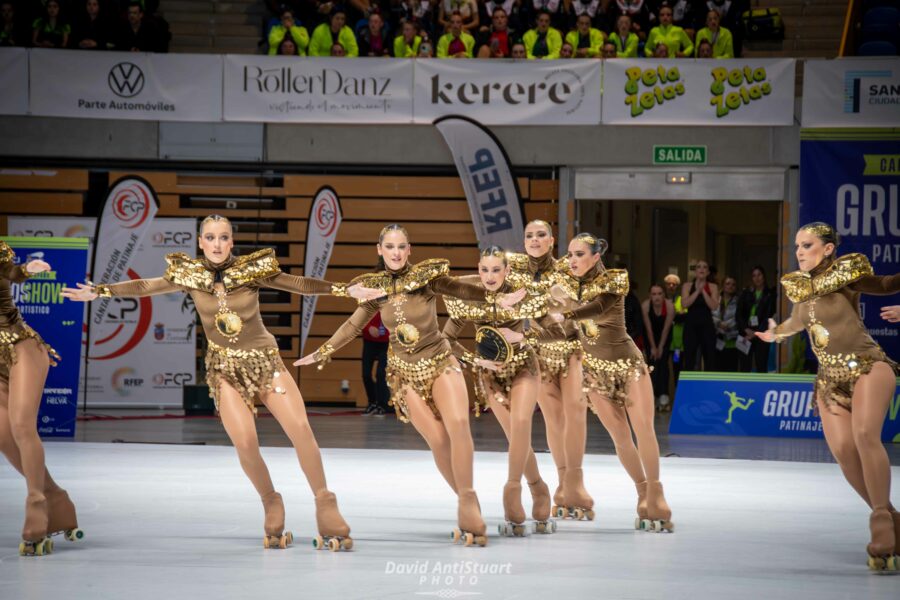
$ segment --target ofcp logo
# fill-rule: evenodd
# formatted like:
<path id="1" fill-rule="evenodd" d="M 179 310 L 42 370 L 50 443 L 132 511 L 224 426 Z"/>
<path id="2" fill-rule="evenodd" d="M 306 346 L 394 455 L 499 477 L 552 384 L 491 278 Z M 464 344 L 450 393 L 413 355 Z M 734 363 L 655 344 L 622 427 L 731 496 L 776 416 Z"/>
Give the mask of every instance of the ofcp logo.
<path id="1" fill-rule="evenodd" d="M 123 227 L 133 229 L 141 225 L 146 219 L 149 213 L 153 197 L 152 192 L 144 182 L 136 179 L 129 179 L 120 183 L 113 189 L 111 205 L 114 216 L 120 221 Z"/>
<path id="2" fill-rule="evenodd" d="M 142 90 L 144 86 L 145 80 L 143 72 L 137 65 L 129 62 L 125 62 L 114 65 L 108 75 L 108 84 L 112 92 L 118 96 L 124 98 L 131 98 L 139 94 Z"/>
<path id="3" fill-rule="evenodd" d="M 333 233 L 337 225 L 337 219 L 338 209 L 336 196 L 331 189 L 325 188 L 319 192 L 315 200 L 312 212 L 315 225 L 323 237 L 328 237 Z"/>

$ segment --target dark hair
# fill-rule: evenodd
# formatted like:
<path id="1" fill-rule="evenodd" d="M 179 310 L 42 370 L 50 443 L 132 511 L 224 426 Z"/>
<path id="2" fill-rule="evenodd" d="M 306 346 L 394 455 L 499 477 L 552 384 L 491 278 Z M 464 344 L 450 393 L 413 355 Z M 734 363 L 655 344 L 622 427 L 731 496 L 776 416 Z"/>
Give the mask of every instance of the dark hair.
<path id="1" fill-rule="evenodd" d="M 608 249 L 608 242 L 604 239 L 587 232 L 583 232 L 574 237 L 572 241 L 578 241 L 586 244 L 590 247 L 592 254 L 599 254 L 602 256 Z"/>
<path id="2" fill-rule="evenodd" d="M 380 245 L 387 234 L 393 231 L 398 231 L 402 232 L 409 242 L 409 235 L 406 229 L 401 224 L 393 223 L 384 227 L 379 234 L 378 239 L 378 244 Z M 382 256 L 380 254 L 376 266 L 376 270 L 386 270 L 387 268 Z"/>
<path id="3" fill-rule="evenodd" d="M 820 221 L 816 221 L 804 225 L 799 229 L 809 231 L 815 235 L 825 244 L 831 243 L 838 247 L 841 242 L 840 236 L 834 228 L 830 225 Z"/>
<path id="4" fill-rule="evenodd" d="M 287 43 L 292 43 L 295 47 L 295 54 L 299 54 L 299 48 L 296 43 L 290 35 L 286 35 L 279 44 L 277 49 L 277 53 L 281 56 L 283 46 Z"/>
<path id="5" fill-rule="evenodd" d="M 502 11 L 507 17 L 508 15 L 507 11 L 501 6 L 497 4 L 491 13 L 491 17 L 495 16 L 498 11 Z"/>
<path id="6" fill-rule="evenodd" d="M 508 266 L 508 261 L 507 256 L 505 250 L 501 246 L 497 245 L 490 245 L 480 250 L 480 257 L 491 257 L 502 258 L 503 264 Z"/>
<path id="7" fill-rule="evenodd" d="M 766 281 L 766 272 L 763 266 L 759 265 L 755 265 L 751 270 L 751 276 L 754 270 L 755 271 L 759 270 L 764 279 L 764 284 Z"/>

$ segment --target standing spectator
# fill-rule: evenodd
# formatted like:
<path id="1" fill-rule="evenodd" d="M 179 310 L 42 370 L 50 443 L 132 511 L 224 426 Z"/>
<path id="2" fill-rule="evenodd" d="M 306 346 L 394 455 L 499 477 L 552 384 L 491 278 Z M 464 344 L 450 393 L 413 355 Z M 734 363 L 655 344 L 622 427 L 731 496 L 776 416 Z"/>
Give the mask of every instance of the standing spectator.
<path id="1" fill-rule="evenodd" d="M 401 24 L 401 34 L 394 38 L 393 53 L 395 57 L 406 58 L 415 58 L 418 54 L 422 42 L 422 38 L 417 32 L 416 26 L 412 21 L 404 20 Z"/>
<path id="2" fill-rule="evenodd" d="M 684 327 L 684 321 L 686 317 L 686 310 L 682 304 L 681 287 L 681 280 L 676 274 L 669 274 L 664 277 L 664 281 L 666 297 L 671 300 L 674 310 L 674 314 L 671 341 L 673 371 L 676 381 L 682 369 L 684 349 L 683 335 Z"/>
<path id="3" fill-rule="evenodd" d="M 583 13 L 577 17 L 576 26 L 576 30 L 569 32 L 566 36 L 566 41 L 571 45 L 574 50 L 575 57 L 580 58 L 595 58 L 599 57 L 604 39 L 604 34 L 599 30 L 592 27 L 591 17 L 587 13 Z"/>
<path id="4" fill-rule="evenodd" d="M 673 24 L 673 10 L 669 5 L 663 4 L 658 11 L 659 25 L 651 29 L 645 44 L 645 53 L 647 57 L 655 56 L 658 44 L 665 44 L 668 50 L 668 58 L 683 58 L 691 55 L 693 51 L 693 44 L 682 28 Z"/>
<path id="5" fill-rule="evenodd" d="M 151 22 L 145 19 L 143 10 L 139 2 L 134 1 L 129 3 L 127 10 L 127 21 L 119 28 L 116 44 L 116 49 L 122 51 L 145 52 L 156 52 L 160 50 L 162 41 Z"/>
<path id="6" fill-rule="evenodd" d="M 277 53 L 283 54 L 280 48 L 281 42 L 287 38 L 292 40 L 296 50 L 293 54 L 305 56 L 310 42 L 309 34 L 305 27 L 298 25 L 295 20 L 293 10 L 286 9 L 281 12 L 280 19 L 280 23 L 271 28 L 268 39 L 268 54 L 273 55 Z"/>
<path id="7" fill-rule="evenodd" d="M 717 334 L 716 348 L 717 352 L 716 359 L 716 370 L 726 372 L 738 372 L 738 358 L 739 352 L 736 346 L 736 341 L 738 334 L 736 315 L 738 303 L 736 280 L 730 276 L 725 278 L 722 284 L 721 300 L 718 307 L 713 313 L 713 318 Z"/>
<path id="8" fill-rule="evenodd" d="M 24 20 L 17 17 L 15 3 L 10 1 L 0 2 L 0 36 L 0 47 L 17 46 L 27 46 L 31 38 L 32 34 L 26 25 Z"/>
<path id="9" fill-rule="evenodd" d="M 359 50 L 356 38 L 353 32 L 346 24 L 346 14 L 345 9 L 339 7 L 334 9 L 328 22 L 318 25 L 313 32 L 308 49 L 309 56 L 333 56 L 332 48 L 334 44 L 341 44 L 345 57 L 359 57 Z"/>
<path id="10" fill-rule="evenodd" d="M 437 58 L 472 58 L 475 41 L 473 37 L 463 29 L 463 19 L 459 13 L 454 13 L 450 18 L 450 26 L 448 32 L 439 38 L 437 49 Z"/>
<path id="11" fill-rule="evenodd" d="M 699 58 L 699 46 L 702 41 L 706 41 L 711 44 L 712 48 L 711 58 L 734 58 L 734 52 L 732 35 L 730 31 L 724 27 L 720 27 L 720 17 L 718 12 L 714 10 L 710 10 L 707 14 L 706 21 L 706 27 L 700 29 L 696 36 L 696 40 L 698 47 L 697 54 Z"/>
<path id="12" fill-rule="evenodd" d="M 86 0 L 83 11 L 76 17 L 73 29 L 72 44 L 73 48 L 106 50 L 114 46 L 112 33 L 107 15 L 101 9 L 99 0 Z"/>
<path id="13" fill-rule="evenodd" d="M 477 31 L 480 23 L 478 6 L 475 0 L 442 0 L 439 11 L 438 22 L 441 27 L 446 31 L 450 30 L 452 14 L 458 13 L 462 20 L 462 30 L 469 34 L 472 30 Z"/>
<path id="14" fill-rule="evenodd" d="M 767 285 L 766 274 L 762 266 L 755 266 L 751 273 L 751 285 L 742 292 L 738 302 L 737 316 L 737 324 L 738 330 L 751 345 L 748 353 L 741 352 L 739 356 L 740 370 L 744 372 L 750 372 L 754 366 L 759 373 L 768 373 L 768 360 L 770 348 L 770 344 L 761 340 L 754 333 L 768 330 L 768 320 L 774 316 L 776 305 L 775 291 Z"/>
<path id="15" fill-rule="evenodd" d="M 360 32 L 359 39 L 359 48 L 360 56 L 391 56 L 391 45 L 385 32 L 384 21 L 380 13 L 376 11 L 370 14 L 368 20 L 367 27 Z"/>
<path id="16" fill-rule="evenodd" d="M 713 48 L 708 39 L 704 39 L 699 41 L 696 45 L 696 54 L 697 58 L 702 59 L 709 59 L 713 58 Z"/>
<path id="17" fill-rule="evenodd" d="M 609 36 L 609 40 L 615 44 L 616 50 L 616 56 L 619 58 L 636 58 L 638 55 L 639 38 L 637 34 L 632 31 L 632 23 L 631 18 L 627 15 L 622 15 L 617 19 L 616 26 L 616 30 Z"/>
<path id="18" fill-rule="evenodd" d="M 59 0 L 47 0 L 42 16 L 36 19 L 33 24 L 32 44 L 36 47 L 47 48 L 67 48 L 71 28 L 69 24 L 63 21 L 60 14 L 61 8 Z"/>
<path id="19" fill-rule="evenodd" d="M 630 281 L 629 290 L 625 298 L 625 317 L 626 331 L 639 349 L 643 350 L 645 346 L 644 337 L 644 324 L 642 315 L 641 302 L 635 292 L 637 286 L 634 281 Z M 621 268 L 625 269 L 627 267 L 623 266 Z"/>
<path id="20" fill-rule="evenodd" d="M 479 37 L 477 54 L 479 58 L 510 58 L 512 42 L 515 37 L 515 32 L 509 29 L 508 15 L 505 9 L 500 6 L 496 6 L 493 10 L 490 29 L 484 30 L 480 33 Z"/>
<path id="21" fill-rule="evenodd" d="M 527 59 L 527 51 L 524 43 L 520 41 L 517 41 L 513 43 L 511 51 L 511 58 L 516 59 Z"/>
<path id="22" fill-rule="evenodd" d="M 651 12 L 649 6 L 645 0 L 616 0 L 616 4 L 620 15 L 628 16 L 630 20 L 632 31 L 642 37 L 646 37 L 648 31 L 655 20 L 655 16 Z"/>
<path id="23" fill-rule="evenodd" d="M 388 358 L 389 334 L 382 322 L 380 312 L 375 314 L 363 330 L 362 377 L 368 401 L 368 406 L 362 415 L 367 416 L 372 415 L 381 416 L 391 411 L 388 405 L 390 394 L 386 379 L 386 366 Z"/>
<path id="24" fill-rule="evenodd" d="M 658 410 L 662 412 L 668 411 L 671 407 L 668 394 L 669 378 L 668 362 L 669 358 L 669 337 L 673 324 L 675 313 L 674 305 L 670 299 L 666 298 L 663 287 L 659 285 L 653 285 L 650 289 L 649 299 L 644 301 L 642 308 L 642 315 L 647 338 L 647 344 L 646 353 L 649 365 L 652 369 L 651 380 Z"/>
<path id="25" fill-rule="evenodd" d="M 613 59 L 618 57 L 617 49 L 616 44 L 609 40 L 608 40 L 603 44 L 601 51 L 601 55 L 603 59 Z"/>
<path id="26" fill-rule="evenodd" d="M 719 306 L 719 290 L 717 285 L 708 280 L 710 272 L 708 262 L 701 260 L 694 265 L 695 278 L 690 284 L 686 283 L 682 286 L 682 304 L 687 310 L 684 326 L 684 345 L 685 349 L 682 369 L 697 370 L 699 360 L 702 356 L 702 370 L 709 371 L 715 370 L 715 356 L 716 330 L 711 313 Z"/>
<path id="27" fill-rule="evenodd" d="M 551 26 L 551 17 L 548 11 L 543 11 L 538 14 L 536 21 L 536 27 L 530 30 L 524 34 L 523 39 L 528 59 L 559 59 L 563 40 L 559 31 Z"/>

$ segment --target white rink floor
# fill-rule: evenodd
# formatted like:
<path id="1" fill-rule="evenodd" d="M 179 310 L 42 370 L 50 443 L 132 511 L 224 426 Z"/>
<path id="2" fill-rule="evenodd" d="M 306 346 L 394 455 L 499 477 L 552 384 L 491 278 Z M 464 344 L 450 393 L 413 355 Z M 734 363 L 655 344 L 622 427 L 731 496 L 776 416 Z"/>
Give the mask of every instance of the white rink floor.
<path id="1" fill-rule="evenodd" d="M 202 446 L 48 443 L 48 465 L 76 502 L 85 540 L 74 545 L 56 537 L 56 553 L 44 558 L 19 558 L 16 551 L 21 529 L 24 483 L 4 461 L 0 467 L 0 599 L 65 599 L 270 598 L 464 598 L 757 599 L 900 598 L 900 577 L 871 574 L 865 567 L 868 513 L 832 464 L 670 458 L 662 460 L 663 478 L 677 527 L 675 535 L 653 534 L 633 531 L 635 492 L 614 456 L 586 456 L 587 486 L 598 504 L 596 522 L 562 522 L 556 535 L 509 539 L 496 536 L 496 525 L 502 517 L 501 490 L 506 477 L 505 454 L 480 452 L 476 457 L 476 483 L 491 537 L 487 548 L 453 546 L 447 537 L 455 522 L 455 498 L 436 472 L 429 454 L 419 451 L 323 450 L 329 481 L 353 530 L 356 547 L 352 553 L 315 552 L 307 542 L 314 533 L 313 501 L 290 448 L 264 448 L 264 454 L 287 506 L 287 525 L 295 534 L 295 545 L 286 551 L 262 550 L 262 509 L 231 448 Z M 449 570 L 473 567 L 494 570 L 494 574 L 433 576 L 436 565 Z M 548 454 L 538 457 L 552 490 L 557 479 Z M 426 575 L 390 572 L 398 566 L 429 570 Z M 894 468 L 894 481 L 900 481 L 900 469 Z"/>

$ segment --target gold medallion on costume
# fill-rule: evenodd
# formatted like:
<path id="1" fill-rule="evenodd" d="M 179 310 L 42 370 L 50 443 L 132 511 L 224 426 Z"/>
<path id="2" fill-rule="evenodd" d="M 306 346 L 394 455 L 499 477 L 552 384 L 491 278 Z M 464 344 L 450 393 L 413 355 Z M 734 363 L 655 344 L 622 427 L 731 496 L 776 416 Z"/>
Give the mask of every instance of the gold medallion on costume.
<path id="1" fill-rule="evenodd" d="M 218 301 L 219 309 L 215 316 L 215 322 L 218 332 L 232 343 L 236 343 L 239 335 L 242 330 L 243 323 L 238 314 L 228 308 L 226 304 L 226 296 L 224 292 L 217 292 L 216 294 Z"/>
<path id="2" fill-rule="evenodd" d="M 599 327 L 595 321 L 591 319 L 585 319 L 578 322 L 579 327 L 583 336 L 588 339 L 593 339 L 599 336 L 600 332 Z"/>
<path id="3" fill-rule="evenodd" d="M 420 332 L 415 326 L 409 323 L 404 323 L 399 325 L 398 325 L 395 331 L 397 341 L 403 346 L 408 348 L 413 346 L 420 340 Z"/>
<path id="4" fill-rule="evenodd" d="M 480 357 L 493 362 L 506 363 L 512 358 L 513 354 L 512 347 L 501 333 L 493 327 L 487 326 L 482 326 L 477 329 L 475 334 L 476 350 Z"/>
<path id="5" fill-rule="evenodd" d="M 828 345 L 830 337 L 830 333 L 824 326 L 819 323 L 815 323 L 809 327 L 809 334 L 815 348 L 822 349 Z"/>

